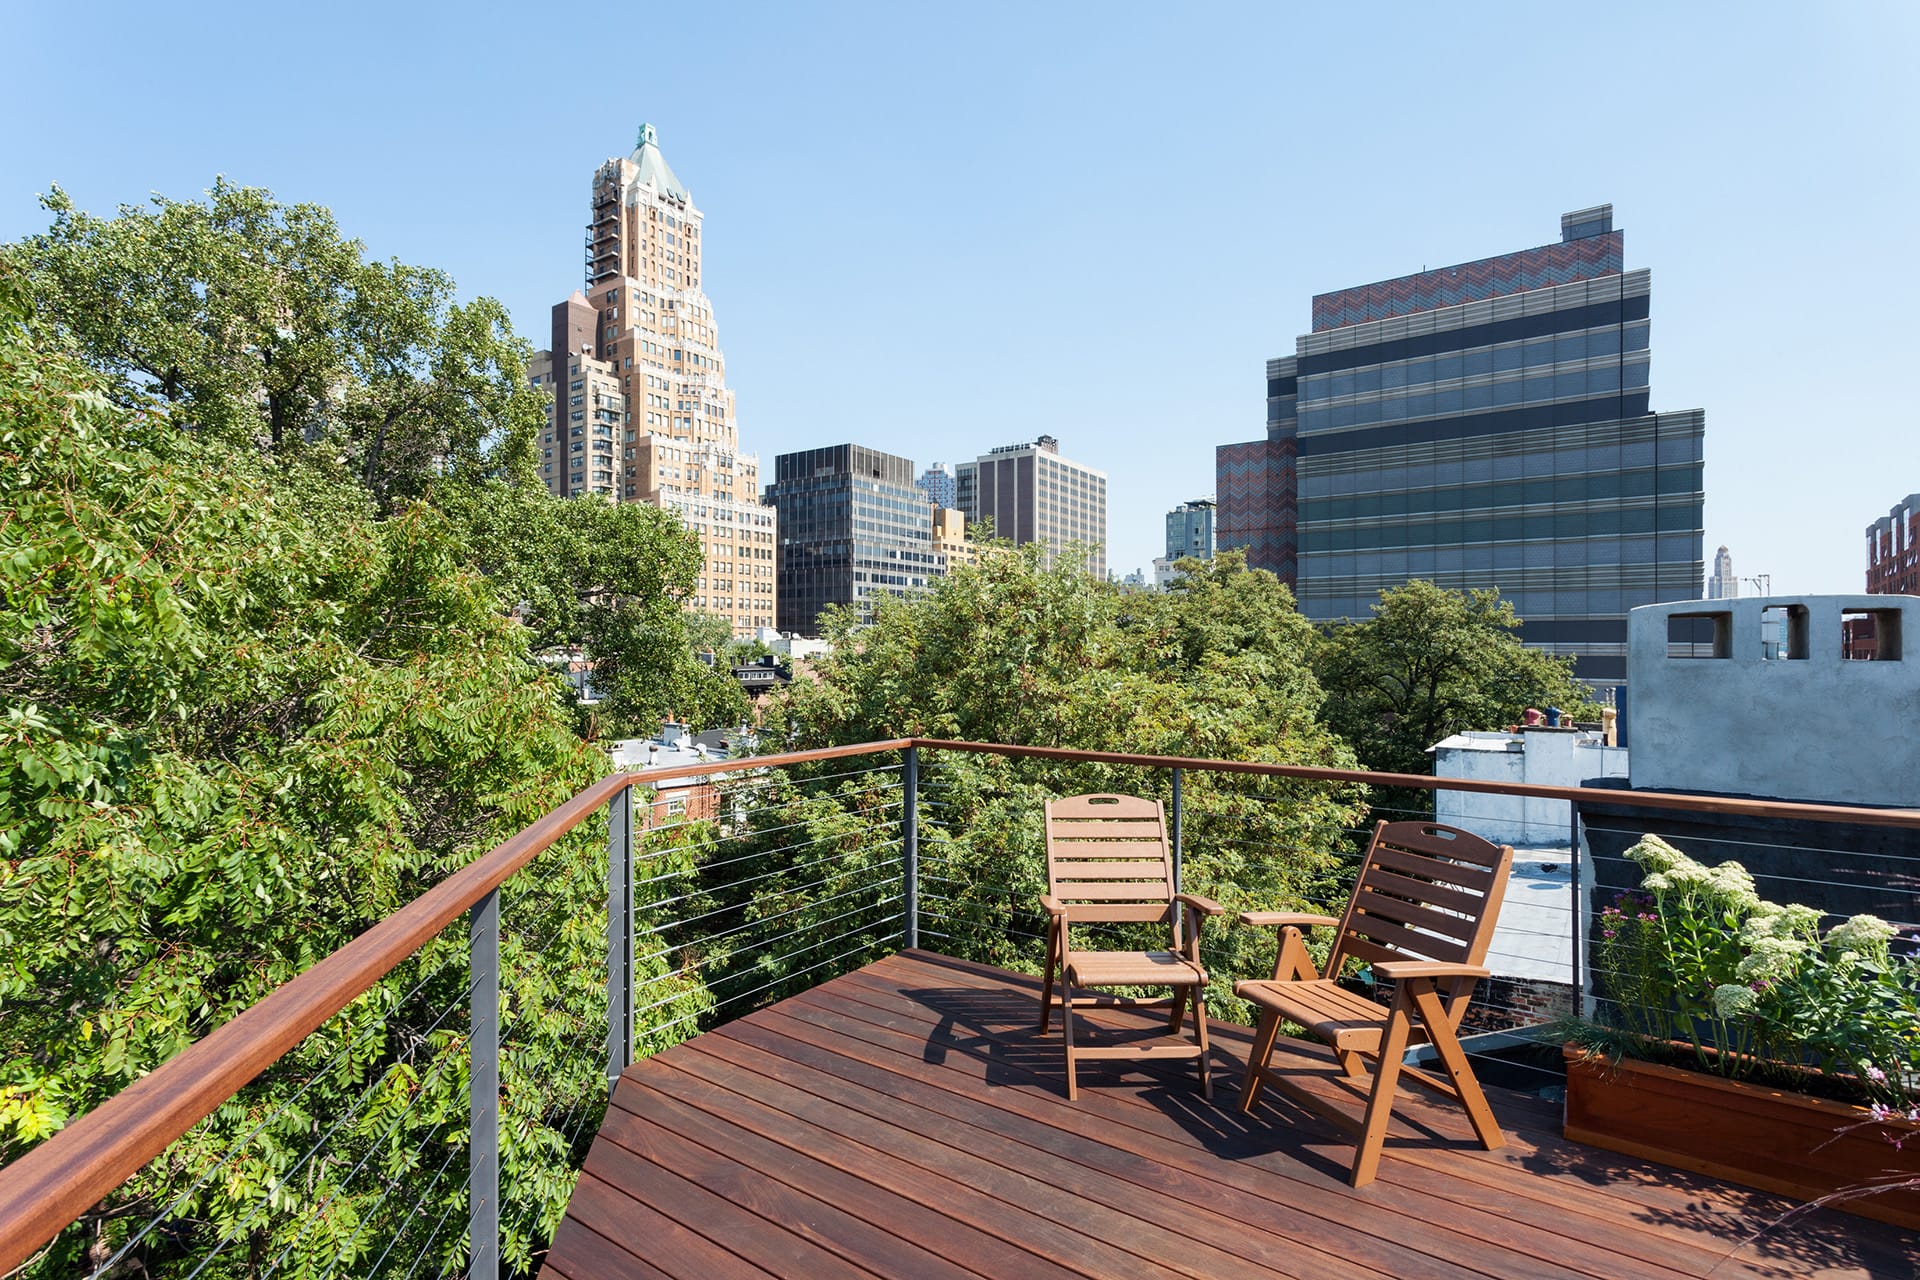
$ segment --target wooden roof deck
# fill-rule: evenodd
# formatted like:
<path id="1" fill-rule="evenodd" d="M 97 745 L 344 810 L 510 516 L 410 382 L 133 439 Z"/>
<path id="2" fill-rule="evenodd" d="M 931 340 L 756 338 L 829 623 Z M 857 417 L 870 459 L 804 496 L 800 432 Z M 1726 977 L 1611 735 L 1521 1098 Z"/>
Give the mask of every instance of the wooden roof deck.
<path id="1" fill-rule="evenodd" d="M 1378 1182 L 1356 1193 L 1343 1182 L 1351 1148 L 1327 1126 L 1282 1102 L 1264 1102 L 1252 1118 L 1237 1113 L 1246 1030 L 1215 1024 L 1216 1101 L 1203 1103 L 1187 1062 L 1083 1067 L 1080 1102 L 1066 1102 L 1059 1034 L 1037 1035 L 1038 981 L 917 950 L 883 960 L 635 1064 L 621 1080 L 542 1274 L 565 1277 L 1034 1277 L 1287 1276 L 1670 1280 L 1674 1277 L 1917 1276 L 1920 1235 L 1849 1216 L 1817 1211 L 1750 1241 L 1791 1202 L 1563 1141 L 1557 1106 L 1490 1088 L 1510 1145 L 1483 1152 L 1458 1112 L 1404 1100 L 1386 1149 Z"/>

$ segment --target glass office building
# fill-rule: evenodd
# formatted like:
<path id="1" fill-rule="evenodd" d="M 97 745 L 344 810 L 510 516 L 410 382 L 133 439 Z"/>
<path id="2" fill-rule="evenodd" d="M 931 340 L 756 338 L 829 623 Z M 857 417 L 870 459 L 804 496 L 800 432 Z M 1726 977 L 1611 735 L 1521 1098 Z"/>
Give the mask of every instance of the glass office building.
<path id="1" fill-rule="evenodd" d="M 936 570 L 932 539 L 932 505 L 916 483 L 911 460 L 859 446 L 845 444 L 779 455 L 775 462 L 775 482 L 766 488 L 765 500 L 779 512 L 778 629 L 803 636 L 818 636 L 818 616 L 828 604 L 856 605 L 868 612 L 875 596 L 926 591 Z"/>
<path id="2" fill-rule="evenodd" d="M 1220 547 L 1268 543 L 1270 567 L 1294 584 L 1303 614 L 1320 621 L 1367 617 L 1380 592 L 1420 577 L 1452 589 L 1495 587 L 1516 606 L 1527 644 L 1577 658 L 1576 674 L 1597 687 L 1625 681 L 1626 611 L 1643 604 L 1695 598 L 1702 575 L 1704 413 L 1650 411 L 1650 272 L 1625 270 L 1623 235 L 1612 227 L 1611 205 L 1564 215 L 1560 243 L 1315 297 L 1313 331 L 1298 338 L 1294 355 L 1268 363 L 1268 440 L 1220 449 Z M 1265 492 L 1242 494 L 1257 469 Z"/>

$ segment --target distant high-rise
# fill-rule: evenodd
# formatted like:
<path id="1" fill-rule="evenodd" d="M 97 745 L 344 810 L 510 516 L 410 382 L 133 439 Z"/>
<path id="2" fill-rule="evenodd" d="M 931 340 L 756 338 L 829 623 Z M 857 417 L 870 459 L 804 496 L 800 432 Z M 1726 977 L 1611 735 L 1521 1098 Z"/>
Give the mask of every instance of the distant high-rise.
<path id="1" fill-rule="evenodd" d="M 869 611 L 876 596 L 924 593 L 939 568 L 933 544 L 933 508 L 915 482 L 912 461 L 856 445 L 846 444 L 777 455 L 774 481 L 766 490 L 767 501 L 778 509 L 781 534 L 778 567 L 779 630 L 817 637 L 819 615 L 829 604 L 853 605 Z"/>
<path id="2" fill-rule="evenodd" d="M 916 482 L 917 486 L 927 494 L 933 507 L 958 510 L 955 475 L 944 462 L 934 462 L 924 471 Z"/>
<path id="3" fill-rule="evenodd" d="M 1530 645 L 1579 659 L 1575 674 L 1595 686 L 1618 685 L 1626 675 L 1626 611 L 1642 604 L 1697 598 L 1702 572 L 1704 412 L 1649 411 L 1650 272 L 1624 269 L 1624 242 L 1607 205 L 1564 215 L 1559 243 L 1315 296 L 1312 331 L 1297 338 L 1295 354 L 1267 362 L 1267 437 L 1217 450 L 1218 545 L 1247 548 L 1250 562 L 1293 583 L 1304 614 L 1317 621 L 1367 617 L 1380 592 L 1421 577 L 1450 589 L 1497 588 L 1526 620 L 1520 637 Z"/>
<path id="4" fill-rule="evenodd" d="M 702 290 L 702 213 L 666 163 L 651 125 L 644 125 L 631 155 L 606 161 L 593 175 L 585 255 L 586 290 L 555 307 L 551 350 L 536 359 L 535 370 L 555 392 L 543 437 L 542 473 L 553 493 L 567 498 L 597 493 L 615 500 L 645 502 L 675 511 L 701 538 L 706 560 L 689 606 L 728 618 L 737 636 L 775 625 L 775 514 L 761 502 L 757 457 L 739 452 L 735 408 L 709 300 Z"/>
<path id="5" fill-rule="evenodd" d="M 1215 550 L 1215 503 L 1210 499 L 1200 499 L 1182 504 L 1167 513 L 1165 523 L 1165 560 L 1176 562 L 1184 558 L 1211 560 Z"/>
<path id="6" fill-rule="evenodd" d="M 1072 543 L 1090 547 L 1087 570 L 1099 580 L 1106 580 L 1107 484 L 1105 473 L 1059 456 L 1057 439 L 1045 434 L 1032 443 L 1002 446 L 956 468 L 956 500 L 970 522 L 992 521 L 991 536 L 1021 545 L 1038 541 L 1057 554 Z"/>
<path id="7" fill-rule="evenodd" d="M 1706 599 L 1730 599 L 1739 597 L 1738 580 L 1733 571 L 1729 549 L 1721 544 L 1716 553 L 1713 572 L 1707 583 Z"/>

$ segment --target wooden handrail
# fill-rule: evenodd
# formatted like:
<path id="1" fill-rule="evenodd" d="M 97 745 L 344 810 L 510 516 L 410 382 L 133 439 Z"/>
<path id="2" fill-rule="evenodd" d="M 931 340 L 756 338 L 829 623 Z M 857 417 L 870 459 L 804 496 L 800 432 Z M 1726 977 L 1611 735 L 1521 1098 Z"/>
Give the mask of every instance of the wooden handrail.
<path id="1" fill-rule="evenodd" d="M 444 880 L 0 1170 L 0 1275 L 12 1270 L 252 1080 L 624 788 L 662 781 L 880 753 L 910 747 L 908 739 L 608 775 Z"/>
<path id="2" fill-rule="evenodd" d="M 1920 829 L 1920 810 L 1838 806 L 1689 794 L 1588 787 L 1567 787 L 1267 763 L 1021 746 L 965 741 L 916 738 L 910 744 L 919 748 L 1066 761 L 1261 775 L 1374 786 L 1474 792 L 1670 810 L 1683 810 L 1729 816 L 1788 819 Z"/>
<path id="3" fill-rule="evenodd" d="M 1052 760 L 1258 775 L 1373 786 L 1452 790 L 1763 818 L 1780 818 L 1920 829 L 1920 811 L 1831 806 L 1667 793 L 1509 783 L 1305 766 L 919 738 L 898 739 L 616 774 L 602 779 L 447 878 L 0 1171 L 0 1275 L 16 1267 L 206 1116 L 625 787 L 918 748 Z"/>

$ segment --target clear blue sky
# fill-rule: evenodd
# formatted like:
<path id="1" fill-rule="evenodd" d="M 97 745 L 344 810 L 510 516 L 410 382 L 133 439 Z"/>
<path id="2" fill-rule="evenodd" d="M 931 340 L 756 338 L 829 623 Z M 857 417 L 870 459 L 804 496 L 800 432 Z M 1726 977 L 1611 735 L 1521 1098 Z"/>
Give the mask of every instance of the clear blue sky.
<path id="1" fill-rule="evenodd" d="M 590 173 L 648 121 L 706 216 L 706 278 L 739 401 L 743 446 L 761 455 L 852 440 L 930 463 L 1051 432 L 1067 455 L 1109 472 L 1111 565 L 1125 572 L 1158 554 L 1166 509 L 1213 489 L 1213 446 L 1263 434 L 1265 358 L 1291 352 L 1314 293 L 1554 240 L 1562 211 L 1611 200 L 1632 267 L 1655 276 L 1653 407 L 1708 410 L 1706 544 L 1730 544 L 1739 574 L 1771 573 L 1775 591 L 1860 591 L 1864 526 L 1920 484 L 1920 420 L 1908 380 L 1920 348 L 1920 282 L 1912 240 L 1920 194 L 1920 6 L 1909 4 L 1466 6 L 718 4 L 487 7 L 487 5 L 17 6 L 0 94 L 0 239 L 43 228 L 35 196 L 57 180 L 87 209 L 202 191 L 217 174 L 330 206 L 373 253 L 446 268 L 466 293 L 496 295 L 540 346 L 549 305 L 578 285 Z"/>

